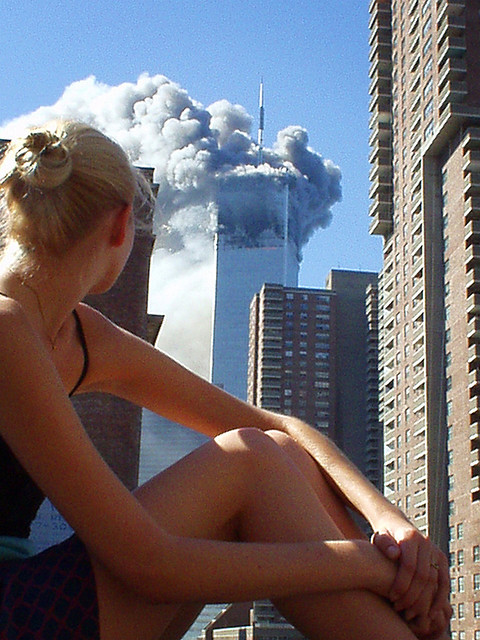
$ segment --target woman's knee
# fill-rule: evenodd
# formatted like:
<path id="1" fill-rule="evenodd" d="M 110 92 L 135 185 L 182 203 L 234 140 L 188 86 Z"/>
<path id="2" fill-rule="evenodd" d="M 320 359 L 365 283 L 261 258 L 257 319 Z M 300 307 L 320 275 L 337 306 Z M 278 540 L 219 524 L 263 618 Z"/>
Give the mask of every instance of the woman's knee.
<path id="1" fill-rule="evenodd" d="M 276 444 L 272 440 L 266 432 L 254 427 L 241 427 L 223 433 L 215 438 L 215 442 L 222 448 L 230 452 L 234 452 L 257 455 L 269 454 L 276 448 Z"/>
<path id="2" fill-rule="evenodd" d="M 279 430 L 269 430 L 266 433 L 289 457 L 310 481 L 314 478 L 318 481 L 320 479 L 324 479 L 316 462 L 304 448 L 290 436 L 286 433 Z"/>

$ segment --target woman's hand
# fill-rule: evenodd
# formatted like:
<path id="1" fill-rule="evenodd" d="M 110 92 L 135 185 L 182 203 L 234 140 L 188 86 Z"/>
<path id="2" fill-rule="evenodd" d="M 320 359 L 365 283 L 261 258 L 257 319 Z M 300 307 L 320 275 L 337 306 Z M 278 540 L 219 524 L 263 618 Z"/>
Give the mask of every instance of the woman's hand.
<path id="1" fill-rule="evenodd" d="M 452 614 L 452 610 L 448 600 L 450 585 L 448 563 L 445 556 L 428 538 L 424 536 L 405 518 L 400 517 L 389 523 L 389 527 L 381 528 L 372 536 L 372 542 L 387 558 L 397 561 L 397 573 L 388 597 L 395 608 L 410 625 L 419 638 L 437 638 L 441 636 Z"/>

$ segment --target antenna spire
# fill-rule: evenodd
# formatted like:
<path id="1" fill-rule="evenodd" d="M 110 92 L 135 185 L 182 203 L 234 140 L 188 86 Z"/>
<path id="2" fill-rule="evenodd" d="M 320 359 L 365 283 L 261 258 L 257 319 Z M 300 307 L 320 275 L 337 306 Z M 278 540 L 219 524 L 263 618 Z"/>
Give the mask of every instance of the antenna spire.
<path id="1" fill-rule="evenodd" d="M 264 124 L 264 95 L 263 76 L 260 83 L 259 102 L 259 117 L 258 140 L 257 138 L 258 146 L 258 165 L 263 164 L 263 146 Z"/>

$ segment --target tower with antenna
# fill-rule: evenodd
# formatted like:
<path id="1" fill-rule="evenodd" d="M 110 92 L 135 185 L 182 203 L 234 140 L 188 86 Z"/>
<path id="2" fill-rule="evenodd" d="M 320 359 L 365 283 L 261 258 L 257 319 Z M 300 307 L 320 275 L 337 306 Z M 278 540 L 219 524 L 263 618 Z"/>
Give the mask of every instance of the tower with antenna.
<path id="1" fill-rule="evenodd" d="M 258 136 L 257 140 L 258 144 L 258 165 L 261 165 L 263 162 L 263 147 L 264 125 L 264 89 L 263 76 L 260 83 L 259 102 L 259 121 Z"/>

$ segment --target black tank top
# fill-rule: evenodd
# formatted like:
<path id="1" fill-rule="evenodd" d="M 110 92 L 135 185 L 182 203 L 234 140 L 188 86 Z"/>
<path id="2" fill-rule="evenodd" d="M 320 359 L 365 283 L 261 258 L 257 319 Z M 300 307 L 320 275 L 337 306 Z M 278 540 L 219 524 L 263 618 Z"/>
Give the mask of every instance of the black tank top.
<path id="1" fill-rule="evenodd" d="M 29 538 L 31 524 L 35 517 L 38 510 L 44 499 L 44 495 L 17 460 L 4 440 L 0 436 L 0 536 L 12 536 L 24 538 Z M 84 363 L 80 377 L 74 387 L 70 392 L 70 396 L 78 389 L 87 374 L 89 365 L 88 350 L 82 325 L 78 313 L 74 309 L 73 314 L 75 319 L 77 332 L 83 351 Z"/>

